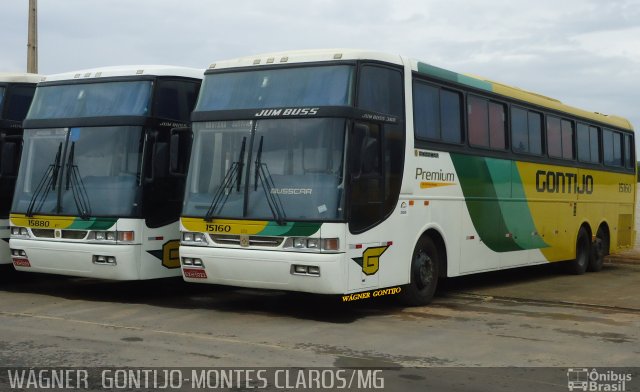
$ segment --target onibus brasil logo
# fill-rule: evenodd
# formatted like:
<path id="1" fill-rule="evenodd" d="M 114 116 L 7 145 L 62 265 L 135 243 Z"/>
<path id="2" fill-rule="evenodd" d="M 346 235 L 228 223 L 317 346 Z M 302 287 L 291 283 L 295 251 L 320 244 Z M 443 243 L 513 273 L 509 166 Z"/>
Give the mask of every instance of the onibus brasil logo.
<path id="1" fill-rule="evenodd" d="M 569 391 L 602 391 L 621 392 L 626 391 L 627 383 L 632 379 L 631 374 L 617 372 L 613 370 L 599 371 L 594 368 L 590 370 L 587 368 L 569 368 L 567 372 L 568 386 Z"/>

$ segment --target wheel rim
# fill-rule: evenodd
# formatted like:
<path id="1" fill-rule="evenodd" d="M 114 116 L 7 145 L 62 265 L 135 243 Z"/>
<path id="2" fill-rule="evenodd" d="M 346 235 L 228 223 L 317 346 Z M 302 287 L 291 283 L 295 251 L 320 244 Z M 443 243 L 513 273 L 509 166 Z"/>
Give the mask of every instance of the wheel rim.
<path id="1" fill-rule="evenodd" d="M 431 267 L 432 263 L 431 259 L 425 251 L 421 250 L 417 254 L 415 258 L 415 262 L 414 279 L 416 284 L 419 289 L 422 289 L 429 286 L 433 279 L 433 272 Z"/>

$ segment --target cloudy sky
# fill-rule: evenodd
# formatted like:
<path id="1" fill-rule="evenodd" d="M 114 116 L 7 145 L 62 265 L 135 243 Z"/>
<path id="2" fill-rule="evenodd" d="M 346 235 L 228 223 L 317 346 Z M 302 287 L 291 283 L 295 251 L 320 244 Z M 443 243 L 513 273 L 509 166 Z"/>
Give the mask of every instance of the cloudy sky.
<path id="1" fill-rule="evenodd" d="M 204 68 L 216 60 L 272 51 L 340 47 L 369 49 L 406 55 L 458 72 L 475 74 L 557 98 L 569 104 L 598 112 L 616 114 L 629 118 L 636 128 L 640 128 L 640 0 L 474 0 L 184 0 L 39 0 L 39 72 L 45 74 L 118 64 L 172 64 Z M 2 0 L 0 6 L 0 71 L 22 71 L 26 69 L 26 48 L 28 0 Z"/>

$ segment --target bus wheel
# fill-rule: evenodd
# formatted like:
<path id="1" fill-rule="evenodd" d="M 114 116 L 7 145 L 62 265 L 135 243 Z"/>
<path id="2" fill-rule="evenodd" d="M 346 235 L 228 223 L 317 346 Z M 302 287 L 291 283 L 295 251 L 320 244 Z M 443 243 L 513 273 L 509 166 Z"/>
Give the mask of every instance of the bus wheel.
<path id="1" fill-rule="evenodd" d="M 589 271 L 596 272 L 600 271 L 602 269 L 604 261 L 604 257 L 609 254 L 609 239 L 606 231 L 601 226 L 597 232 L 595 241 L 592 243 L 591 248 L 590 258 L 588 268 Z"/>
<path id="2" fill-rule="evenodd" d="M 410 306 L 416 306 L 425 305 L 431 302 L 438 282 L 438 265 L 439 263 L 438 250 L 431 238 L 425 236 L 420 239 L 416 245 L 412 257 L 410 277 L 410 282 L 407 286 L 403 287 L 401 298 L 402 302 Z"/>
<path id="3" fill-rule="evenodd" d="M 571 261 L 567 263 L 567 269 L 570 274 L 580 275 L 585 273 L 589 264 L 591 249 L 591 243 L 589 235 L 587 231 L 584 227 L 581 227 L 578 233 L 576 244 L 576 259 Z"/>

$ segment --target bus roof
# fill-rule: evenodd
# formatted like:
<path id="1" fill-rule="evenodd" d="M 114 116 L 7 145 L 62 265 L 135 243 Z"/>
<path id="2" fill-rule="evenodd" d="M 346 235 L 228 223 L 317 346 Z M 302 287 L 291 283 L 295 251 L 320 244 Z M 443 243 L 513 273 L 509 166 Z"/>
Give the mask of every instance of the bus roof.
<path id="1" fill-rule="evenodd" d="M 42 80 L 47 82 L 80 79 L 91 79 L 109 77 L 119 77 L 148 75 L 155 76 L 175 76 L 202 79 L 204 70 L 200 69 L 184 67 L 161 65 L 127 65 L 123 66 L 112 66 L 89 69 L 81 70 L 70 72 L 48 75 Z"/>
<path id="2" fill-rule="evenodd" d="M 339 48 L 267 53 L 220 61 L 210 65 L 209 70 L 265 65 L 320 62 L 342 60 L 369 60 L 385 62 L 399 65 L 410 64 L 412 70 L 419 73 L 442 80 L 465 85 L 476 89 L 483 90 L 519 101 L 533 104 L 538 106 L 628 130 L 633 130 L 631 123 L 626 119 L 618 116 L 592 112 L 567 105 L 558 100 L 518 88 L 510 86 L 478 76 L 461 74 L 431 65 L 420 61 L 399 56 L 375 51 Z"/>
<path id="3" fill-rule="evenodd" d="M 400 56 L 365 50 L 343 49 L 317 49 L 313 50 L 307 50 L 276 52 L 255 55 L 220 61 L 210 65 L 209 70 L 242 67 L 260 65 L 280 64 L 297 63 L 306 63 L 341 60 L 355 60 L 366 59 L 380 61 L 402 65 L 403 61 Z"/>
<path id="4" fill-rule="evenodd" d="M 0 83 L 37 83 L 41 81 L 44 76 L 42 75 L 30 73 L 4 73 L 0 72 Z"/>

